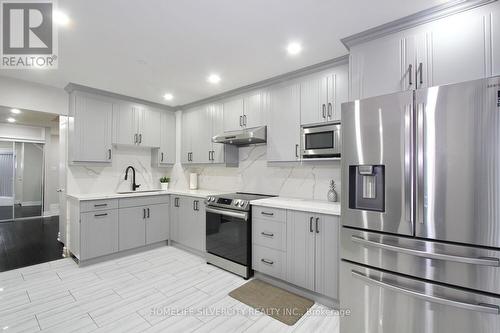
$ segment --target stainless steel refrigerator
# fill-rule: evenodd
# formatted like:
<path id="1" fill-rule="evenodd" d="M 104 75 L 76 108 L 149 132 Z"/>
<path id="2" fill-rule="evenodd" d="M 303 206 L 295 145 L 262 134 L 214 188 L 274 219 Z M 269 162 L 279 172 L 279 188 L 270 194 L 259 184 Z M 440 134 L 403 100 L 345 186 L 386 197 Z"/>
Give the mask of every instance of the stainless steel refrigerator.
<path id="1" fill-rule="evenodd" d="M 500 76 L 482 80 L 405 92 L 346 103 L 342 105 L 342 212 L 340 299 L 341 307 L 351 311 L 351 315 L 341 318 L 341 333 L 360 332 L 390 333 L 395 332 L 417 333 L 426 332 L 452 333 L 467 332 L 500 332 Z"/>

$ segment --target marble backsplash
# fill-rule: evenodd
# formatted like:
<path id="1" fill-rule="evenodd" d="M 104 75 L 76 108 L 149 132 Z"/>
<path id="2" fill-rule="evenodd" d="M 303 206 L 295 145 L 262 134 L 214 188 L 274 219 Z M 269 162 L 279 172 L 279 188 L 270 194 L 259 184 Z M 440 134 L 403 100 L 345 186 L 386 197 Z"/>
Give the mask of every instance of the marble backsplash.
<path id="1" fill-rule="evenodd" d="M 327 200 L 327 195 L 329 188 L 329 182 L 333 179 L 336 183 L 336 188 L 340 202 L 340 161 L 322 161 L 295 163 L 268 163 L 266 156 L 266 145 L 254 145 L 252 146 L 239 148 L 240 163 L 238 168 L 228 168 L 221 166 L 182 166 L 176 163 L 171 174 L 172 182 L 171 187 L 177 189 L 186 189 L 189 185 L 189 173 L 194 172 L 198 173 L 198 188 L 203 189 L 210 189 L 228 191 L 237 191 L 268 194 L 290 197 L 319 200 Z"/>
<path id="2" fill-rule="evenodd" d="M 194 172 L 198 173 L 198 185 L 200 189 L 259 193 L 306 199 L 327 200 L 327 193 L 329 189 L 329 183 L 332 178 L 336 182 L 339 201 L 340 199 L 340 161 L 289 163 L 268 163 L 266 157 L 266 144 L 239 148 L 240 163 L 238 167 L 226 167 L 219 165 L 195 166 L 184 166 L 178 163 L 171 168 L 152 168 L 151 163 L 151 150 L 134 147 L 122 147 L 114 148 L 114 157 L 111 165 L 101 166 L 68 166 L 68 193 L 76 194 L 107 193 L 130 190 L 131 179 L 124 181 L 125 169 L 131 164 L 136 170 L 136 182 L 141 185 L 140 190 L 159 189 L 159 179 L 163 176 L 171 177 L 171 188 L 178 189 L 189 189 L 189 173 Z"/>

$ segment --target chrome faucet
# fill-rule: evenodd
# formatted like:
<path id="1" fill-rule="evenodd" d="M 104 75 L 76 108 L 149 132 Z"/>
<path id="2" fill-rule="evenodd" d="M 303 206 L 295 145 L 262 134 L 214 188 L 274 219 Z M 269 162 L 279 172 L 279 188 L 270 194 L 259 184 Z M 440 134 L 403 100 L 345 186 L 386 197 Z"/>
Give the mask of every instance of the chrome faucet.
<path id="1" fill-rule="evenodd" d="M 132 191 L 137 191 L 135 190 L 141 186 L 140 184 L 136 184 L 136 175 L 135 168 L 132 166 L 128 166 L 125 173 L 125 178 L 123 179 L 127 180 L 128 176 L 128 172 L 130 168 L 132 171 Z"/>

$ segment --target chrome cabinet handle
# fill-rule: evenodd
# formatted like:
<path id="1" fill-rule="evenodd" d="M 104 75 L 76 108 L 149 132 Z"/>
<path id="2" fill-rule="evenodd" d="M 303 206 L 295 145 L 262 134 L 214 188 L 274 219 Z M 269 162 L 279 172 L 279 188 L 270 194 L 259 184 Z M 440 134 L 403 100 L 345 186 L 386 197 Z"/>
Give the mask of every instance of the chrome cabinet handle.
<path id="1" fill-rule="evenodd" d="M 108 149 L 108 158 L 110 161 L 112 157 L 112 153 L 111 149 Z"/>
<path id="2" fill-rule="evenodd" d="M 139 134 L 139 143 L 142 143 L 142 134 Z"/>
<path id="3" fill-rule="evenodd" d="M 315 220 L 315 229 L 316 233 L 319 233 L 319 218 L 318 216 Z"/>
<path id="4" fill-rule="evenodd" d="M 407 295 L 431 302 L 448 306 L 474 311 L 487 313 L 494 314 L 500 314 L 500 309 L 497 305 L 483 304 L 476 304 L 458 301 L 445 298 L 422 293 L 403 287 L 376 279 L 370 277 L 362 273 L 358 272 L 354 270 L 351 270 L 352 276 L 361 280 L 367 283 Z"/>
<path id="5" fill-rule="evenodd" d="M 296 144 L 295 147 L 295 153 L 297 159 L 299 156 L 298 150 L 299 146 L 299 144 Z"/>
<path id="6" fill-rule="evenodd" d="M 174 207 L 179 207 L 179 198 L 177 197 L 175 198 L 174 199 Z"/>
<path id="7" fill-rule="evenodd" d="M 164 154 L 162 151 L 161 156 L 161 162 L 165 161 L 164 160 Z"/>
<path id="8" fill-rule="evenodd" d="M 326 105 L 324 104 L 322 104 L 322 117 L 325 118 L 326 118 Z"/>
<path id="9" fill-rule="evenodd" d="M 147 218 L 150 218 L 150 208 L 147 208 Z"/>
<path id="10" fill-rule="evenodd" d="M 147 209 L 143 208 L 143 219 L 147 218 L 146 217 L 146 210 Z"/>
<path id="11" fill-rule="evenodd" d="M 313 231 L 313 227 L 312 225 L 314 217 L 310 217 L 309 229 L 312 234 Z"/>
<path id="12" fill-rule="evenodd" d="M 457 262 L 461 263 L 478 265 L 487 266 L 500 267 L 500 259 L 491 257 L 465 257 L 442 253 L 436 253 L 428 252 L 421 250 L 414 249 L 370 240 L 357 236 L 352 236 L 351 238 L 353 242 L 386 250 L 412 255 L 425 258 L 434 259 Z"/>
<path id="13" fill-rule="evenodd" d="M 409 75 L 409 84 L 410 86 L 413 85 L 412 75 L 413 73 L 412 74 L 413 65 L 411 64 L 410 63 L 408 71 Z"/>
<path id="14" fill-rule="evenodd" d="M 265 259 L 261 259 L 261 261 L 267 264 L 272 265 L 274 264 L 274 262 L 270 260 Z"/>
<path id="15" fill-rule="evenodd" d="M 106 204 L 94 204 L 94 207 L 105 207 L 108 205 Z"/>
<path id="16" fill-rule="evenodd" d="M 137 144 L 138 142 L 138 134 L 134 134 L 134 144 Z"/>
<path id="17" fill-rule="evenodd" d="M 247 124 L 247 117 L 245 114 L 243 117 L 243 125 L 246 126 Z"/>
<path id="18" fill-rule="evenodd" d="M 274 216 L 274 213 L 273 213 L 262 211 L 261 214 L 263 215 L 270 216 Z"/>
<path id="19" fill-rule="evenodd" d="M 333 107 L 331 102 L 329 102 L 328 105 L 328 112 L 327 114 L 330 119 L 332 117 L 332 113 Z"/>
<path id="20" fill-rule="evenodd" d="M 208 152 L 209 161 L 213 160 L 211 158 L 211 151 L 208 151 Z"/>
<path id="21" fill-rule="evenodd" d="M 261 233 L 263 236 L 274 237 L 274 234 L 272 233 L 261 232 Z"/>
<path id="22" fill-rule="evenodd" d="M 241 128 L 243 125 L 242 126 L 243 116 L 240 116 L 239 119 L 239 124 Z"/>
<path id="23" fill-rule="evenodd" d="M 421 61 L 419 64 L 418 70 L 420 74 L 420 85 L 423 85 L 423 64 Z"/>
<path id="24" fill-rule="evenodd" d="M 109 214 L 107 213 L 103 213 L 101 214 L 94 214 L 95 217 L 101 217 L 106 216 Z"/>

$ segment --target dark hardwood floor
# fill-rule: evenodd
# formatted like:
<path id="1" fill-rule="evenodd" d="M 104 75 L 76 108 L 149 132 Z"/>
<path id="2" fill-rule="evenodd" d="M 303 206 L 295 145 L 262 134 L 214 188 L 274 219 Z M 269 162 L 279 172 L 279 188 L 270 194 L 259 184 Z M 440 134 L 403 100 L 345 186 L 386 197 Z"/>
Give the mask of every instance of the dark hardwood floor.
<path id="1" fill-rule="evenodd" d="M 63 245 L 57 241 L 57 238 L 59 226 L 58 217 L 43 218 L 8 222 L 0 222 L 0 272 L 32 265 L 54 260 L 61 258 Z"/>

